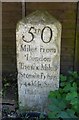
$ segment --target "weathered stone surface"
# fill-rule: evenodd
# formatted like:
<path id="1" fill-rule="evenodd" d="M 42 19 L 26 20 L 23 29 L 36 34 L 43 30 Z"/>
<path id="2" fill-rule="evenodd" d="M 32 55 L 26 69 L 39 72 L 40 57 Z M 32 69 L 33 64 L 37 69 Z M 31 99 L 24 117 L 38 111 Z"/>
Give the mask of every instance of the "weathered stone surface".
<path id="1" fill-rule="evenodd" d="M 48 99 L 47 99 L 49 92 L 55 90 L 59 88 L 59 83 L 60 65 L 60 50 L 61 32 L 61 24 L 47 12 L 46 12 L 37 11 L 32 14 L 28 16 L 23 19 L 17 24 L 16 35 L 16 44 L 17 44 L 16 48 L 17 52 L 17 60 L 18 78 L 18 86 L 19 102 L 20 108 L 24 108 L 28 110 L 31 110 L 46 111 L 46 108 Z"/>

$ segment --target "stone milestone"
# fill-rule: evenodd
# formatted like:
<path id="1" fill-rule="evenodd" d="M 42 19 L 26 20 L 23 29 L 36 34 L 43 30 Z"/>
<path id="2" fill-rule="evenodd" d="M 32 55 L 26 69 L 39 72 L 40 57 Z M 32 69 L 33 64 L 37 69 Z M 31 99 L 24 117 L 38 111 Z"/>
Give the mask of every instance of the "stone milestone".
<path id="1" fill-rule="evenodd" d="M 19 107 L 28 110 L 32 111 L 32 110 L 41 112 L 46 111 L 47 107 L 48 99 L 48 95 L 50 91 L 53 91 L 58 89 L 59 88 L 59 84 L 60 66 L 60 52 L 61 34 L 61 24 L 53 17 L 47 12 L 45 11 L 37 11 L 29 15 L 20 21 L 18 22 L 16 30 L 16 41 L 17 59 L 17 63 L 18 77 L 17 75 L 18 81 L 18 85 L 19 103 Z"/>

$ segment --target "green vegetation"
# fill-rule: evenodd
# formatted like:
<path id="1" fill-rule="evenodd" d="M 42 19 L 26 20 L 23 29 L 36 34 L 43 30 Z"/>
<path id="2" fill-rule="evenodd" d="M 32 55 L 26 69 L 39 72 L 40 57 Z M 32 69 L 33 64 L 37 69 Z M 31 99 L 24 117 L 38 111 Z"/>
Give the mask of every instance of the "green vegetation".
<path id="1" fill-rule="evenodd" d="M 55 91 L 51 91 L 48 97 L 49 99 L 49 107 L 48 105 L 49 110 L 48 117 L 51 118 L 60 118 L 64 120 L 66 118 L 71 118 L 75 119 L 79 117 L 79 106 L 78 108 L 79 102 L 79 73 L 75 72 L 68 72 L 70 73 L 66 76 L 62 75 L 60 77 L 60 85 L 59 89 Z"/>
<path id="2" fill-rule="evenodd" d="M 79 73 L 77 72 L 69 72 L 67 76 L 61 75 L 60 78 L 60 86 L 58 90 L 52 91 L 50 93 L 48 97 L 49 98 L 49 102 L 48 109 L 49 109 L 48 116 L 49 120 L 51 118 L 55 118 L 63 120 L 66 118 L 71 118 L 71 119 L 73 118 L 74 120 L 79 119 Z M 11 89 L 12 86 L 12 91 L 15 90 L 15 92 L 12 93 L 17 94 L 17 86 L 16 73 L 15 75 L 13 74 L 14 75 L 10 74 L 12 75 L 8 75 L 8 77 L 4 77 L 3 82 L 3 94 L 5 97 L 5 94 L 8 88 Z M 41 120 L 43 116 L 41 114 L 40 118 Z M 16 87 L 16 90 L 15 89 Z"/>

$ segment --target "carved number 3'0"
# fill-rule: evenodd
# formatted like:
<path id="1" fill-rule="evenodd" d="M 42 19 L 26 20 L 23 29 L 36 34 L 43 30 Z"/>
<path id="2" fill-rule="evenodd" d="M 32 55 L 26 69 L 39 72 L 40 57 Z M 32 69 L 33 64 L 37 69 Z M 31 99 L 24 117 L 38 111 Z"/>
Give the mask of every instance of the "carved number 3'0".
<path id="1" fill-rule="evenodd" d="M 51 41 L 52 37 L 52 29 L 49 27 L 47 26 L 43 28 L 41 34 L 41 38 L 44 43 L 49 43 Z M 23 41 L 28 43 L 33 41 L 34 37 L 34 35 L 31 31 L 33 28 L 36 32 L 36 29 L 33 27 L 31 27 L 28 32 L 30 35 L 31 33 L 32 39 L 29 41 L 25 39 L 24 40 L 24 35 L 22 35 L 22 37 Z M 50 35 L 48 40 L 44 40 L 44 33 L 45 29 L 49 29 L 50 31 Z"/>

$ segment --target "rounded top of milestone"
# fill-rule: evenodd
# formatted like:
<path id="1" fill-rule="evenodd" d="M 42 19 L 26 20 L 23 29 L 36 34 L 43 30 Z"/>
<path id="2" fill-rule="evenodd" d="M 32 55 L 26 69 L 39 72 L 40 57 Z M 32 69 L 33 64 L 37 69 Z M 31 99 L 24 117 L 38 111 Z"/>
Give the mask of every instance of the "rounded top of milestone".
<path id="1" fill-rule="evenodd" d="M 38 10 L 28 15 L 18 22 L 21 22 L 25 24 L 27 23 L 30 24 L 55 24 L 56 22 L 57 25 L 61 26 L 60 22 L 56 19 L 50 14 L 46 11 L 42 10 Z M 57 24 L 57 23 L 58 23 L 59 24 Z"/>

